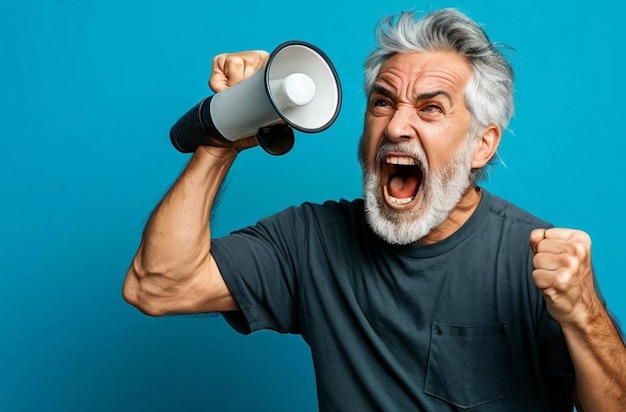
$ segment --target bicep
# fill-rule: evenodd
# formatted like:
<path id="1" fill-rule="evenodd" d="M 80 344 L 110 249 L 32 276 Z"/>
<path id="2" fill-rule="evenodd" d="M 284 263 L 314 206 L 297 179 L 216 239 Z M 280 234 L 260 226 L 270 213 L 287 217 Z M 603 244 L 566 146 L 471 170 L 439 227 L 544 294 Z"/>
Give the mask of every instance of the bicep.
<path id="1" fill-rule="evenodd" d="M 220 270 L 212 254 L 209 253 L 205 263 L 197 275 L 177 293 L 178 297 L 178 303 L 172 308 L 174 313 L 204 313 L 234 311 L 239 309 L 238 306 L 225 282 Z"/>

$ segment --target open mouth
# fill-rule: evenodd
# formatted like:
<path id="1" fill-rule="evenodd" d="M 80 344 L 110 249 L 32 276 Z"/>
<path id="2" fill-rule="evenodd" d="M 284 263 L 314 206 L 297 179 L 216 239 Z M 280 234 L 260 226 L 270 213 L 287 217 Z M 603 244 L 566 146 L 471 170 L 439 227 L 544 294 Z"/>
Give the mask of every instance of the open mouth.
<path id="1" fill-rule="evenodd" d="M 383 194 L 386 202 L 390 207 L 398 209 L 406 209 L 416 198 L 423 180 L 423 172 L 417 159 L 404 155 L 387 155 L 382 159 L 381 166 L 381 175 L 383 187 Z"/>

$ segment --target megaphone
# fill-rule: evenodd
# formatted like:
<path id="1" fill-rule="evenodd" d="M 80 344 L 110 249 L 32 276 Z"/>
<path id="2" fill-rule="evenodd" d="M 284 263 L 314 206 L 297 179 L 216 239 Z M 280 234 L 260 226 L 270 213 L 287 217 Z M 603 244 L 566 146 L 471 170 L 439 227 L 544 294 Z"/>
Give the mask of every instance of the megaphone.
<path id="1" fill-rule="evenodd" d="M 182 153 L 194 152 L 201 145 L 224 145 L 254 135 L 260 146 L 267 152 L 274 155 L 280 155 L 288 152 L 294 145 L 294 129 L 307 133 L 316 133 L 327 129 L 337 118 L 341 104 L 341 86 L 335 69 L 328 57 L 316 47 L 308 43 L 299 41 L 290 41 L 281 44 L 271 53 L 265 67 L 242 82 L 202 100 L 178 120 L 170 130 L 170 138 L 174 147 Z"/>

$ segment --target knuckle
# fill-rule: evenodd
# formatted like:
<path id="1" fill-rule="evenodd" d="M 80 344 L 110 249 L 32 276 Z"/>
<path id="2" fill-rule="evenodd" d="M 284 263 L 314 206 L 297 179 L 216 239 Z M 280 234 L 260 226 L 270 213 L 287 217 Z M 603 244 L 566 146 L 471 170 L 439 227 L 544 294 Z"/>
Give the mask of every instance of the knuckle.
<path id="1" fill-rule="evenodd" d="M 578 242 L 588 245 L 590 245 L 591 241 L 591 239 L 590 235 L 586 232 L 581 230 L 573 230 L 573 236 L 576 240 Z"/>
<path id="2" fill-rule="evenodd" d="M 231 68 L 239 68 L 244 66 L 245 64 L 245 60 L 242 56 L 236 55 L 230 55 L 226 60 L 227 66 Z"/>
<path id="3" fill-rule="evenodd" d="M 582 244 L 576 244 L 574 250 L 574 254 L 582 261 L 584 261 L 590 258 L 590 251 L 588 247 L 586 247 Z"/>
<path id="4" fill-rule="evenodd" d="M 573 283 L 574 277 L 572 271 L 566 269 L 564 270 L 560 270 L 556 275 L 554 281 L 554 288 L 560 291 L 565 291 L 570 289 Z"/>
<path id="5" fill-rule="evenodd" d="M 565 244 L 565 250 L 566 254 L 573 256 L 577 254 L 578 245 L 574 243 L 569 243 L 569 242 Z"/>
<path id="6" fill-rule="evenodd" d="M 570 284 L 570 277 L 566 275 L 561 275 L 556 278 L 555 283 L 555 288 L 560 291 L 567 290 Z"/>
<path id="7" fill-rule="evenodd" d="M 221 69 L 223 68 L 227 57 L 226 53 L 216 55 L 213 59 L 213 66 L 214 70 Z"/>
<path id="8" fill-rule="evenodd" d="M 570 253 L 564 254 L 561 257 L 561 266 L 565 267 L 574 272 L 581 266 L 583 259 L 577 252 L 577 247 L 572 245 Z"/>

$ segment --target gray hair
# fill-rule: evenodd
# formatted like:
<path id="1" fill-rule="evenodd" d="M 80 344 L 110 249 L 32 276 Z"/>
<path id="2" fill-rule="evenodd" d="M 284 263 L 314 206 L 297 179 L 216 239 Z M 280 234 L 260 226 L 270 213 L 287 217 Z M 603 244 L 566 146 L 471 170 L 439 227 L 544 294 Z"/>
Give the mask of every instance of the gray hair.
<path id="1" fill-rule="evenodd" d="M 478 135 L 485 128 L 494 124 L 504 131 L 508 125 L 513 114 L 513 87 L 514 75 L 512 67 L 498 48 L 498 44 L 491 42 L 483 29 L 467 16 L 455 9 L 443 9 L 426 14 L 417 20 L 415 11 L 403 12 L 396 16 L 391 16 L 380 21 L 376 29 L 376 38 L 378 46 L 369 55 L 364 63 L 365 79 L 365 92 L 368 96 L 375 80 L 383 64 L 396 53 L 409 52 L 423 52 L 431 50 L 447 50 L 455 52 L 467 58 L 473 70 L 473 74 L 464 91 L 466 106 L 471 114 L 470 135 Z M 480 169 L 472 171 L 473 182 L 477 182 L 483 177 L 484 171 Z"/>

